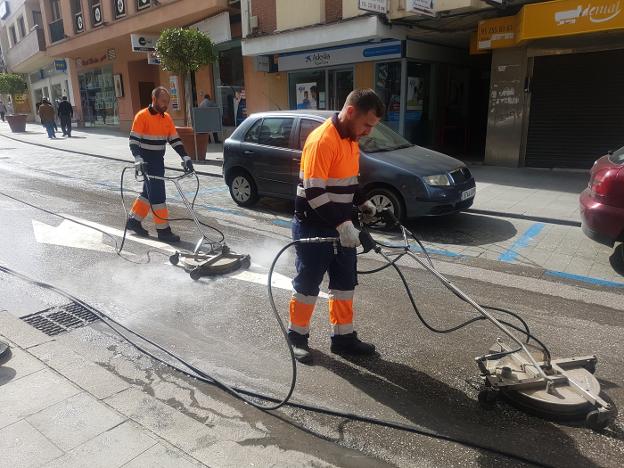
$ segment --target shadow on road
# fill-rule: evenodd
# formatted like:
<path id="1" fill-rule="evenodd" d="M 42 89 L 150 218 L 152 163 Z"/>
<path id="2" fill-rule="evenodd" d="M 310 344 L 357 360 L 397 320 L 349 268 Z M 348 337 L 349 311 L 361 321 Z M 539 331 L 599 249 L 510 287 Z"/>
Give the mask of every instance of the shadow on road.
<path id="1" fill-rule="evenodd" d="M 369 359 L 355 359 L 348 362 L 315 351 L 315 362 L 338 375 L 378 402 L 402 415 L 416 425 L 450 436 L 495 448 L 555 466 L 598 466 L 579 452 L 576 442 L 551 422 L 528 416 L 503 404 L 491 411 L 484 411 L 476 401 L 465 393 L 407 365 L 385 360 L 380 357 Z M 492 466 L 501 461 L 500 457 L 486 451 L 481 451 L 480 463 L 484 466 Z"/>
<path id="2" fill-rule="evenodd" d="M 510 222 L 503 219 L 468 213 L 462 213 L 445 217 L 425 218 L 408 221 L 406 225 L 421 240 L 443 244 L 470 246 L 478 246 L 505 241 L 514 237 L 517 233 L 515 226 Z"/>

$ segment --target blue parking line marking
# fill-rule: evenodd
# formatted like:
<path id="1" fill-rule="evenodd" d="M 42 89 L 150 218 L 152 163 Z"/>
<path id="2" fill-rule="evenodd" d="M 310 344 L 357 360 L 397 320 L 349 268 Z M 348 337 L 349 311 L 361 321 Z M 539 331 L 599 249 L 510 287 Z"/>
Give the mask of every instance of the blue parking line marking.
<path id="1" fill-rule="evenodd" d="M 517 258 L 519 254 L 518 250 L 527 247 L 532 240 L 542 231 L 545 226 L 545 223 L 535 223 L 527 230 L 511 245 L 511 247 L 504 252 L 499 256 L 498 260 L 504 262 L 513 262 Z"/>
<path id="2" fill-rule="evenodd" d="M 544 274 L 551 276 L 567 279 L 583 282 L 594 285 L 611 287 L 624 288 L 624 283 L 622 283 L 581 275 L 572 274 L 559 271 L 549 270 L 545 270 Z"/>
<path id="3" fill-rule="evenodd" d="M 287 220 L 278 219 L 274 219 L 272 222 L 272 224 L 282 227 L 289 228 L 289 230 L 292 226 L 292 222 Z"/>

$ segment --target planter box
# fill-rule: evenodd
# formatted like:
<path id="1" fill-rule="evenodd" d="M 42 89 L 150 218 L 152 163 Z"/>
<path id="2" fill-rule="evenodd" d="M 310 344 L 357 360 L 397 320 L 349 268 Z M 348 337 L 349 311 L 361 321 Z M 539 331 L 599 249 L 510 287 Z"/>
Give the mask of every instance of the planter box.
<path id="1" fill-rule="evenodd" d="M 209 134 L 203 133 L 194 134 L 194 131 L 192 127 L 175 127 L 180 137 L 189 156 L 194 160 L 205 161 L 209 138 Z M 194 135 L 196 136 L 197 146 L 197 155 L 195 152 L 195 142 Z"/>
<path id="2" fill-rule="evenodd" d="M 10 128 L 13 133 L 21 133 L 26 131 L 26 125 L 28 114 L 12 114 L 6 116 L 6 119 L 9 124 Z"/>

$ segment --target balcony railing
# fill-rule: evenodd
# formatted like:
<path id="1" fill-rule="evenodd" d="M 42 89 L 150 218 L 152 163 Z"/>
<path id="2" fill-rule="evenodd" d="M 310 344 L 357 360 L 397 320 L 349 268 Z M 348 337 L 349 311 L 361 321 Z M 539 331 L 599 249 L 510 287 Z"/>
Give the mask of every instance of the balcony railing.
<path id="1" fill-rule="evenodd" d="M 46 50 L 46 47 L 44 33 L 42 29 L 37 27 L 32 30 L 19 42 L 13 47 L 7 51 L 6 57 L 8 67 L 12 69 L 19 69 L 20 64 L 21 64 L 37 54 Z"/>
<path id="2" fill-rule="evenodd" d="M 91 16 L 92 26 L 95 27 L 100 26 L 103 24 L 103 20 L 102 7 L 100 3 L 98 3 L 91 6 Z"/>
<path id="3" fill-rule="evenodd" d="M 57 42 L 65 38 L 64 28 L 63 25 L 63 20 L 59 19 L 49 24 L 50 33 L 50 37 L 51 43 Z"/>

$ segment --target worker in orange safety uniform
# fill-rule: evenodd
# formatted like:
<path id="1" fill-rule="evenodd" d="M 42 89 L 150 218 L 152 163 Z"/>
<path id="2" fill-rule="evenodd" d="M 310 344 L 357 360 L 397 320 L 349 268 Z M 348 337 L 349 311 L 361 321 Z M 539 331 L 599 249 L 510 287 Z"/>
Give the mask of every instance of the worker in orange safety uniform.
<path id="1" fill-rule="evenodd" d="M 354 204 L 368 219 L 376 215 L 376 206 L 362 196 L 358 186 L 359 164 L 359 139 L 369 134 L 385 112 L 385 105 L 371 89 L 356 89 L 349 94 L 341 111 L 323 123 L 309 135 L 303 149 L 300 168 L 300 182 L 298 186 L 292 230 L 293 239 L 320 237 L 335 237 L 340 239 L 340 246 L 336 249 L 330 244 L 297 244 L 296 249 L 296 264 L 297 274 L 293 281 L 293 293 L 290 303 L 290 316 L 288 336 L 297 360 L 303 363 L 311 363 L 312 357 L 308 343 L 310 321 L 325 272 L 329 273 L 329 314 L 332 327 L 331 350 L 335 354 L 358 355 L 371 355 L 375 353 L 374 345 L 360 341 L 353 325 L 353 301 L 354 289 L 357 283 L 356 262 L 356 247 L 360 245 L 359 232 L 351 221 Z"/>
<path id="2" fill-rule="evenodd" d="M 185 172 L 193 172 L 194 168 L 190 157 L 186 153 L 183 143 L 178 135 L 172 117 L 166 112 L 170 101 L 170 95 L 166 87 L 156 87 L 152 92 L 152 103 L 146 108 L 138 112 L 135 116 L 129 138 L 130 149 L 135 159 L 135 164 L 137 171 L 145 175 L 142 193 L 136 199 L 133 204 L 127 221 L 126 228 L 143 237 L 149 236 L 148 231 L 140 224 L 152 210 L 159 240 L 175 243 L 180 241 L 180 237 L 172 232 L 168 222 L 169 214 L 166 203 L 165 181 L 149 178 L 149 176 L 163 177 L 165 172 L 164 163 L 164 158 L 167 142 L 171 145 L 182 159 L 182 166 Z"/>

